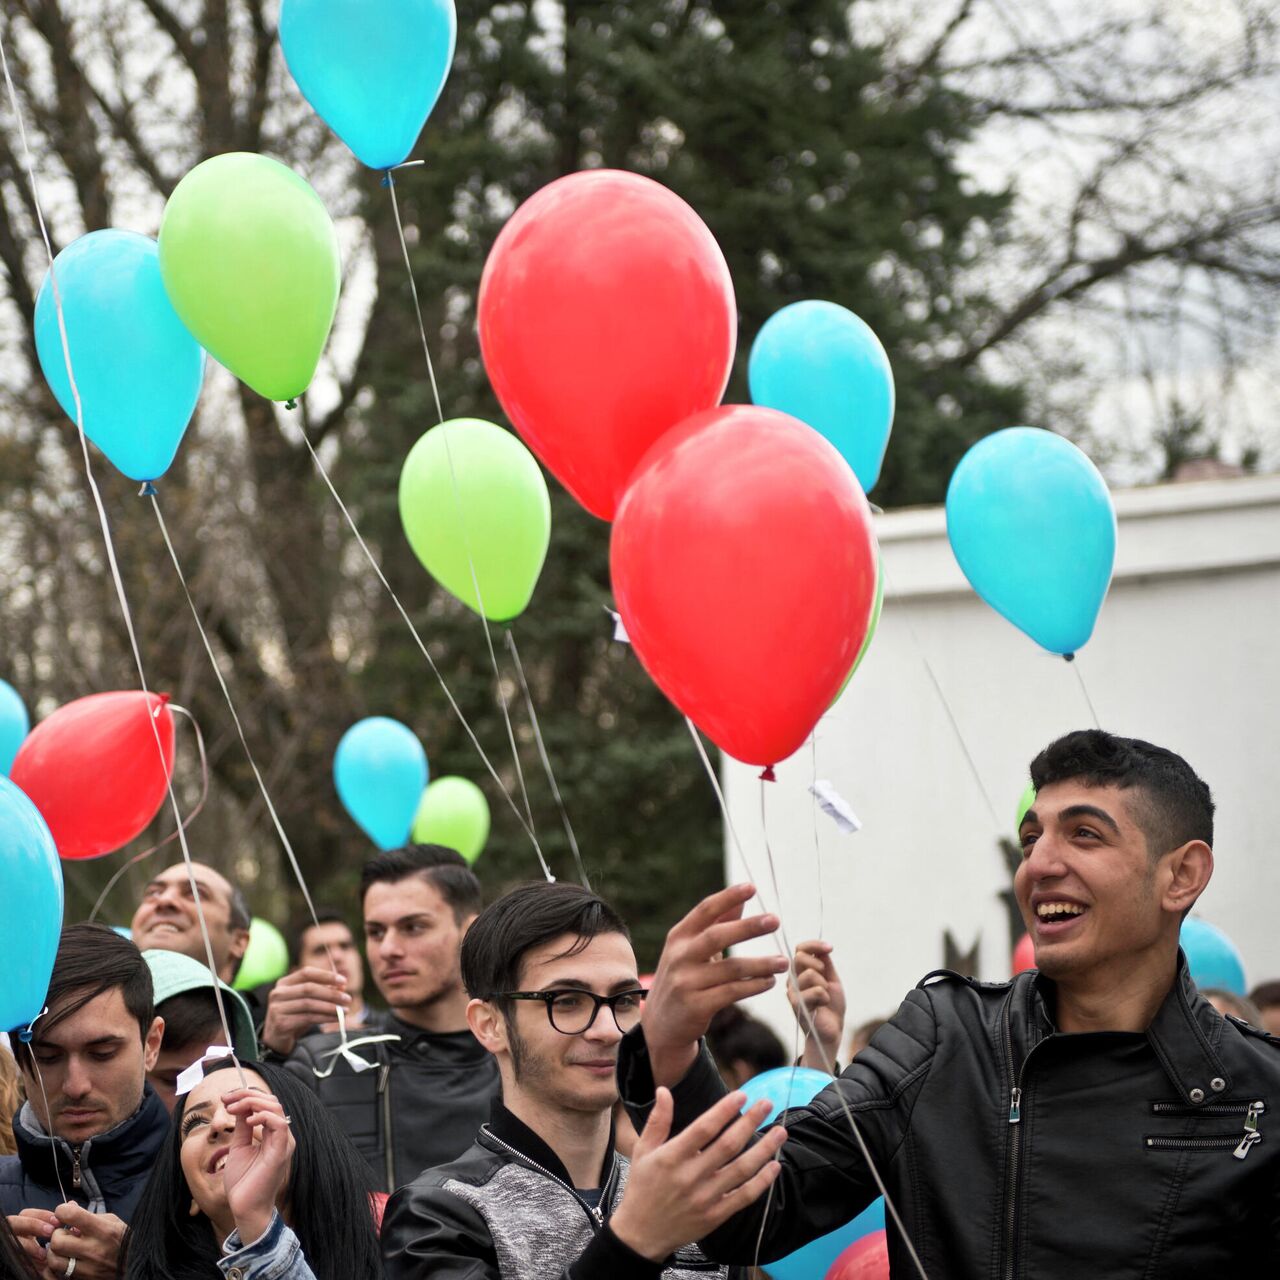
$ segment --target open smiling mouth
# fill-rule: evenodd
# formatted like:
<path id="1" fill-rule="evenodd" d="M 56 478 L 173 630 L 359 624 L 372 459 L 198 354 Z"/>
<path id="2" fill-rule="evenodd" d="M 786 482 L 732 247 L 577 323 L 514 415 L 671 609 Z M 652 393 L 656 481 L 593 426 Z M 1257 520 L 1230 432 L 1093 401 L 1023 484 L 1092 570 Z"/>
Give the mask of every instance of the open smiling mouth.
<path id="1" fill-rule="evenodd" d="M 1086 914 L 1089 908 L 1078 903 L 1046 901 L 1038 904 L 1035 909 L 1037 927 L 1042 930 L 1051 930 L 1070 925 L 1074 923 Z"/>

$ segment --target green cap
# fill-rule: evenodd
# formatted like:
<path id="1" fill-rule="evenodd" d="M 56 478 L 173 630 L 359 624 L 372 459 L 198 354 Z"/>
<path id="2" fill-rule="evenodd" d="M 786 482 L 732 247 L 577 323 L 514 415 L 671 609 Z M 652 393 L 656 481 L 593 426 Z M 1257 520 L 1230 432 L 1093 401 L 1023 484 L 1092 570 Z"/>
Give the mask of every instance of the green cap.
<path id="1" fill-rule="evenodd" d="M 142 953 L 151 971 L 156 1011 L 163 1017 L 162 1003 L 172 997 L 195 990 L 213 988 L 213 977 L 208 967 L 184 954 L 162 949 L 148 949 Z M 252 1061 L 258 1058 L 257 1042 L 252 1016 L 242 996 L 225 983 L 220 982 L 224 1006 L 231 1025 L 235 1052 L 241 1059 Z"/>

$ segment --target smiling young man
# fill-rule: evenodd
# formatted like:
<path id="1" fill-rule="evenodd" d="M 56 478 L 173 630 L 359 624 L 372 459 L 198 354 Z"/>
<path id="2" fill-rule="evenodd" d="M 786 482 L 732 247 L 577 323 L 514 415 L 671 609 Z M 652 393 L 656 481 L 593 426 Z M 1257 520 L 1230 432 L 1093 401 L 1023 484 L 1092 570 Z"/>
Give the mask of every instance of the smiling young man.
<path id="1" fill-rule="evenodd" d="M 724 1275 L 695 1249 L 682 1248 L 767 1189 L 774 1177 L 772 1157 L 781 1142 L 782 1131 L 743 1154 L 756 1124 L 767 1114 L 767 1102 L 738 1117 L 742 1094 L 731 1095 L 676 1139 L 665 1141 L 672 1111 L 665 1093 L 628 1162 L 614 1151 L 612 1130 L 617 1052 L 624 1032 L 639 1024 L 643 993 L 625 924 L 607 904 L 583 887 L 541 882 L 514 890 L 489 907 L 471 927 L 461 952 L 470 1026 L 502 1071 L 502 1095 L 470 1148 L 459 1159 L 427 1172 L 390 1199 L 382 1227 L 384 1273 L 388 1280 L 543 1280 L 559 1274 L 578 1280 L 655 1280 L 659 1277 Z"/>
<path id="2" fill-rule="evenodd" d="M 1208 1276 L 1280 1275 L 1280 1130 L 1272 1122 L 1280 1105 L 1280 1040 L 1220 1015 L 1196 990 L 1177 945 L 1181 921 L 1207 885 L 1213 868 L 1213 805 L 1208 788 L 1178 755 L 1145 742 L 1093 730 L 1071 733 L 1047 747 L 1030 766 L 1037 796 L 1021 827 L 1023 858 L 1014 883 L 1040 967 L 997 985 L 945 973 L 928 976 L 832 1086 L 785 1118 L 789 1137 L 769 1210 L 739 1213 L 702 1242 L 710 1256 L 735 1263 L 777 1259 L 846 1221 L 878 1193 L 845 1111 L 853 1114 L 930 1280 L 1001 1277 L 1199 1280 Z M 637 1120 L 653 1105 L 655 1084 L 673 1087 L 678 1125 L 713 1103 L 723 1090 L 698 1040 L 717 1007 L 770 986 L 786 961 L 774 955 L 718 959 L 724 948 L 773 931 L 773 917 L 742 918 L 751 886 L 735 886 L 705 901 L 671 931 L 645 1010 L 643 1028 L 624 1042 L 619 1071 L 624 1096 Z M 900 1236 L 890 1228 L 893 1276 L 919 1275 Z"/>
<path id="3" fill-rule="evenodd" d="M 322 1033 L 301 1038 L 287 1061 L 288 1068 L 313 1087 L 369 1163 L 379 1189 L 388 1192 L 414 1178 L 422 1169 L 452 1158 L 466 1148 L 499 1086 L 496 1066 L 467 1026 L 467 999 L 459 972 L 459 952 L 464 935 L 482 905 L 479 882 L 458 852 L 438 846 L 416 845 L 373 856 L 362 870 L 363 915 L 369 970 L 391 1014 L 375 1031 L 358 1032 L 354 1038 L 386 1037 L 351 1050 L 371 1066 L 359 1071 L 339 1053 L 340 1034 Z"/>
<path id="4" fill-rule="evenodd" d="M 74 925 L 63 930 L 47 996 L 47 1011 L 36 1021 L 30 1045 L 20 1041 L 21 1027 L 10 1032 L 28 1099 L 13 1122 L 18 1155 L 0 1158 L 0 1207 L 42 1275 L 77 1275 L 82 1280 L 101 1280 L 115 1276 L 119 1241 L 168 1133 L 168 1113 L 144 1078 L 159 1053 L 164 1022 L 153 1014 L 153 990 L 149 967 L 133 944 L 102 925 Z"/>

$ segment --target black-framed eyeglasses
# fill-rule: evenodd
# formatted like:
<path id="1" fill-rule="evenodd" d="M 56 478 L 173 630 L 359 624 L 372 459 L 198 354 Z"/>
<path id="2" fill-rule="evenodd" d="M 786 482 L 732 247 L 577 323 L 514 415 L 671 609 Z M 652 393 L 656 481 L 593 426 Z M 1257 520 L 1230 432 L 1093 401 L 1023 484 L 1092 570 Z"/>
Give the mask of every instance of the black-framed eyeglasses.
<path id="1" fill-rule="evenodd" d="M 583 1034 L 592 1027 L 602 1006 L 608 1006 L 619 1031 L 625 1034 L 639 1025 L 643 1001 L 648 991 L 639 987 L 608 996 L 601 996 L 589 991 L 570 988 L 542 991 L 510 992 L 493 993 L 487 998 L 491 1000 L 503 999 L 540 1001 L 545 1004 L 550 1024 L 556 1031 L 568 1035 Z"/>

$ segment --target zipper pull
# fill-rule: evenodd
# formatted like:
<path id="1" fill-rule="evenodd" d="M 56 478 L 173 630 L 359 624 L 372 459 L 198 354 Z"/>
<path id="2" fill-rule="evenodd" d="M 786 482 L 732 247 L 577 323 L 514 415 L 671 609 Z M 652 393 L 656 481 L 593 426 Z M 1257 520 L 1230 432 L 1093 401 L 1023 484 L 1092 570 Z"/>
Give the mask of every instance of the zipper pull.
<path id="1" fill-rule="evenodd" d="M 73 1158 L 72 1183 L 73 1189 L 80 1189 L 82 1180 L 81 1171 L 81 1159 L 80 1150 L 78 1147 L 73 1149 Z"/>
<path id="2" fill-rule="evenodd" d="M 591 1206 L 590 1211 L 598 1226 L 603 1227 L 604 1225 L 604 1218 L 601 1209 L 597 1206 Z"/>
<path id="3" fill-rule="evenodd" d="M 1265 1109 L 1265 1104 L 1259 1100 L 1250 1104 L 1244 1123 L 1244 1135 L 1241 1141 L 1233 1153 L 1234 1157 L 1241 1160 L 1246 1158 L 1251 1147 L 1261 1140 L 1262 1136 L 1258 1129 L 1258 1118 Z"/>
<path id="4" fill-rule="evenodd" d="M 1020 1111 L 1022 1094 L 1022 1090 L 1018 1087 L 1013 1087 L 1011 1094 L 1011 1102 L 1008 1121 L 1010 1125 L 1016 1124 L 1020 1122 Z"/>

